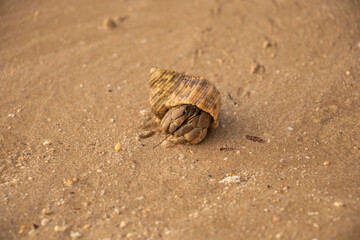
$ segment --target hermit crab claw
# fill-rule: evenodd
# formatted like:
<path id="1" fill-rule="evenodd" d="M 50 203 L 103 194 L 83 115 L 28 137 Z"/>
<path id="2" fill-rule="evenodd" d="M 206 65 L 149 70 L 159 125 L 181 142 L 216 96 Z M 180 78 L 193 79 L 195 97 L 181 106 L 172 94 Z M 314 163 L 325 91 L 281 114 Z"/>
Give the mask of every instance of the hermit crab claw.
<path id="1" fill-rule="evenodd" d="M 205 137 L 207 133 L 211 120 L 211 115 L 201 110 L 195 106 L 191 105 L 181 105 L 172 108 L 166 113 L 161 122 L 161 129 L 163 133 L 168 133 L 172 134 L 170 140 L 176 143 L 185 143 L 196 144 L 202 141 Z"/>
<path id="2" fill-rule="evenodd" d="M 221 101 L 220 94 L 213 84 L 204 78 L 187 75 L 168 70 L 164 70 L 160 68 L 152 68 L 150 71 L 150 104 L 155 115 L 161 119 L 161 131 L 170 135 L 170 140 L 176 143 L 185 143 L 196 144 L 201 142 L 205 137 L 209 128 L 216 128 L 218 125 L 218 118 Z"/>

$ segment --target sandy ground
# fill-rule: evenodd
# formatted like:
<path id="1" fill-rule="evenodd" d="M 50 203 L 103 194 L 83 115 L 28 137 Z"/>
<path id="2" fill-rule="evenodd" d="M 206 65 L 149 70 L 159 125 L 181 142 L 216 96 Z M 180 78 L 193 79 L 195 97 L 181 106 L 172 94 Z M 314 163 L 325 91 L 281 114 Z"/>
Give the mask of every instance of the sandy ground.
<path id="1" fill-rule="evenodd" d="M 360 2 L 355 0 L 254 1 L 208 0 L 186 1 L 87 1 L 0 1 L 0 239 L 202 239 L 360 239 Z M 151 137 L 137 141 L 138 134 L 144 131 L 143 124 L 150 115 L 148 75 L 152 65 L 206 77 L 216 84 L 222 96 L 220 127 L 210 132 L 204 142 L 195 146 L 178 145 L 171 148 L 152 147 L 165 137 L 158 133 Z M 108 28 L 102 22 L 111 17 L 116 26 Z M 226 184 L 219 182 L 227 177 L 240 181 Z M 265 142 L 250 141 L 246 135 L 262 138 Z M 121 143 L 121 150 L 116 152 L 114 146 Z"/>

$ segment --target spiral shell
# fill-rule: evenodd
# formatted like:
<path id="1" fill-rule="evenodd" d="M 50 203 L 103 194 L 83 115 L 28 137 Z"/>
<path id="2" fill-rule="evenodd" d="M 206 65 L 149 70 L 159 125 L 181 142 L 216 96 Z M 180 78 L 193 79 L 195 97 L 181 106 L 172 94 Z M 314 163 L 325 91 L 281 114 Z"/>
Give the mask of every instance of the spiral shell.
<path id="1" fill-rule="evenodd" d="M 200 109 L 208 113 L 212 116 L 211 128 L 217 128 L 219 123 L 218 119 L 221 103 L 220 93 L 212 83 L 203 77 L 197 77 L 180 73 L 170 70 L 166 70 L 154 67 L 150 71 L 150 104 L 153 112 L 157 117 L 162 118 L 170 108 L 184 104 L 194 105 Z"/>

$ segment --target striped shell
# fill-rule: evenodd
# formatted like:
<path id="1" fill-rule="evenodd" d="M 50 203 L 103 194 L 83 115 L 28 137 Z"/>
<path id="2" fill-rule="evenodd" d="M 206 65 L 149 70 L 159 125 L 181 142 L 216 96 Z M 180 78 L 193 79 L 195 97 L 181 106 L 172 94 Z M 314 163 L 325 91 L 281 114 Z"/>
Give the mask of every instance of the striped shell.
<path id="1" fill-rule="evenodd" d="M 211 128 L 218 128 L 218 118 L 220 110 L 221 100 L 220 93 L 211 82 L 202 77 L 198 77 L 187 75 L 169 70 L 153 67 L 150 71 L 150 104 L 153 112 L 157 117 L 162 118 L 170 108 L 183 104 L 189 104 L 197 106 L 200 109 L 210 114 L 213 119 L 211 124 Z"/>

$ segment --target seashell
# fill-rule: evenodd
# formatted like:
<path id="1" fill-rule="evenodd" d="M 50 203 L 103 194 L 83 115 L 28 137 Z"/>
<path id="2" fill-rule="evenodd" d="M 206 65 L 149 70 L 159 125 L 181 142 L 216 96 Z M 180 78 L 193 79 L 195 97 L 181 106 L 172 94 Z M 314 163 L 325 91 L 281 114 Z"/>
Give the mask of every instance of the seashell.
<path id="1" fill-rule="evenodd" d="M 161 124 L 161 128 L 163 132 L 172 134 L 174 142 L 181 143 L 187 142 L 194 144 L 201 142 L 206 136 L 208 128 L 217 128 L 219 124 L 218 119 L 220 110 L 221 100 L 220 93 L 212 83 L 203 77 L 197 77 L 159 68 L 153 67 L 150 71 L 150 104 L 153 112 L 158 118 L 162 119 Z"/>

